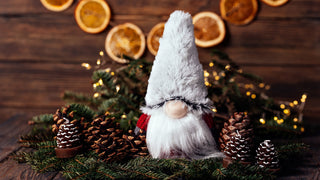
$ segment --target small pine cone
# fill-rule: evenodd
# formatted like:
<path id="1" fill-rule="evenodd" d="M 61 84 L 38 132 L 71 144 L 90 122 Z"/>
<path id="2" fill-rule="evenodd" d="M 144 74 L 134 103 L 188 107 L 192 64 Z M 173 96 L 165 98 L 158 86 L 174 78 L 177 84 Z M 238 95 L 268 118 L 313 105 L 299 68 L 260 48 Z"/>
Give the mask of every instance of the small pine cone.
<path id="1" fill-rule="evenodd" d="M 77 126 L 68 120 L 66 118 L 66 120 L 59 128 L 57 136 L 57 147 L 60 148 L 70 148 L 78 146 L 81 144 L 79 132 Z"/>
<path id="2" fill-rule="evenodd" d="M 256 152 L 257 154 L 256 159 L 257 157 L 257 164 L 262 168 L 277 169 L 279 168 L 279 163 L 278 154 L 270 140 L 265 140 L 264 142 L 260 143 L 260 144 Z"/>
<path id="3" fill-rule="evenodd" d="M 250 148 L 247 141 L 237 132 L 237 133 L 234 137 L 233 135 L 225 148 L 224 152 L 228 158 L 229 157 L 232 161 L 237 161 L 248 162 L 248 160 L 250 156 Z"/>
<path id="4" fill-rule="evenodd" d="M 229 142 L 231 138 L 231 137 L 236 135 L 236 131 L 238 131 L 242 138 L 244 138 L 250 145 L 250 149 L 251 147 L 252 141 L 253 129 L 250 121 L 248 117 L 245 113 L 241 112 L 237 113 L 237 112 L 232 115 L 229 120 L 224 123 L 224 126 L 221 131 L 220 134 L 219 140 L 220 148 L 221 151 L 224 151 L 226 146 Z"/>
<path id="5" fill-rule="evenodd" d="M 82 129 L 81 126 L 81 121 L 79 121 L 75 119 L 73 119 L 74 117 L 74 112 L 72 111 L 68 113 L 70 106 L 68 106 L 63 108 L 61 109 L 63 110 L 57 109 L 57 110 L 55 114 L 53 116 L 54 124 L 52 126 L 52 130 L 54 133 L 58 133 L 58 132 L 60 125 L 64 124 L 66 120 L 67 119 L 71 121 L 72 121 L 72 123 L 79 127 L 79 130 Z M 83 122 L 83 117 L 82 120 Z"/>

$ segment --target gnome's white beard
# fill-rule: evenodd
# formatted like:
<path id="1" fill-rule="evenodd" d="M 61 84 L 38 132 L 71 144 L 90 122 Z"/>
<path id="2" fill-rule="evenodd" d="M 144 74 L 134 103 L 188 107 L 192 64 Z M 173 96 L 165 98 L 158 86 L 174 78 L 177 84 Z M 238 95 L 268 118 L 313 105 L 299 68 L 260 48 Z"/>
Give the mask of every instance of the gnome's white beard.
<path id="1" fill-rule="evenodd" d="M 184 117 L 180 119 L 175 119 L 169 118 L 164 112 L 162 107 L 157 110 L 152 110 L 152 114 L 148 124 L 147 133 L 147 144 L 149 152 L 153 158 L 177 158 L 200 159 L 214 157 L 223 157 L 223 153 L 217 150 L 215 141 L 211 134 L 210 130 L 199 112 L 194 113 L 190 112 Z"/>

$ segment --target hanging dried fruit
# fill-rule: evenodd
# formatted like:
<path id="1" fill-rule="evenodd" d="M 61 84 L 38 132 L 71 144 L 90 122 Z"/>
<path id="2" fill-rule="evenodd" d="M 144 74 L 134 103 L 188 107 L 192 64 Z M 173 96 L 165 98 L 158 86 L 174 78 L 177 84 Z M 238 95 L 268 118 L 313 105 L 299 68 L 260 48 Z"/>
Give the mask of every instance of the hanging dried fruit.
<path id="1" fill-rule="evenodd" d="M 258 5 L 257 0 L 221 0 L 220 3 L 220 10 L 222 18 L 233 24 L 238 25 L 244 25 L 250 23 L 255 17 L 258 10 Z"/>
<path id="2" fill-rule="evenodd" d="M 80 28 L 84 31 L 88 33 L 93 33 L 93 34 L 102 32 L 108 25 L 110 20 L 111 14 L 111 12 L 108 4 L 103 0 L 80 0 L 75 10 L 74 16 L 77 23 Z"/>
<path id="3" fill-rule="evenodd" d="M 145 49 L 146 44 L 145 39 L 145 37 L 141 29 L 137 26 L 131 23 L 126 23 L 124 24 L 118 25 L 112 28 L 109 32 L 106 38 L 105 44 L 105 48 L 108 55 L 115 61 L 121 63 L 126 63 L 129 61 L 122 56 L 124 55 L 137 59 L 141 57 Z"/>
<path id="4" fill-rule="evenodd" d="M 216 14 L 212 12 L 200 12 L 193 17 L 194 30 L 195 36 L 195 42 L 197 46 L 202 47 L 211 47 L 216 45 L 222 42 L 225 37 L 226 33 L 225 26 L 223 20 Z"/>

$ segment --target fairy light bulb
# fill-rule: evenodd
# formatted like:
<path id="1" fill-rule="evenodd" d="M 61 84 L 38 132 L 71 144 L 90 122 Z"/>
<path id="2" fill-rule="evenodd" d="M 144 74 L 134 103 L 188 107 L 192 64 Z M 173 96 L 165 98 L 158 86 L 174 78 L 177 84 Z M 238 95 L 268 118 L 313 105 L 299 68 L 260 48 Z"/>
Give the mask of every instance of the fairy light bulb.
<path id="1" fill-rule="evenodd" d="M 120 85 L 116 85 L 116 92 L 119 92 L 120 88 Z"/>
<path id="2" fill-rule="evenodd" d="M 283 110 L 284 114 L 289 115 L 291 114 L 289 113 L 291 113 L 289 109 L 285 109 Z"/>
<path id="3" fill-rule="evenodd" d="M 99 59 L 97 59 L 96 63 L 97 65 L 101 65 L 101 60 Z"/>
<path id="4" fill-rule="evenodd" d="M 229 64 L 225 66 L 226 71 L 227 70 L 230 70 L 231 66 Z"/>
<path id="5" fill-rule="evenodd" d="M 280 104 L 280 108 L 283 109 L 285 108 L 285 105 L 284 104 Z"/>
<path id="6" fill-rule="evenodd" d="M 262 118 L 260 118 L 259 121 L 261 124 L 265 124 L 266 123 L 264 119 Z"/>
<path id="7" fill-rule="evenodd" d="M 80 65 L 88 70 L 92 69 L 91 68 L 91 65 L 87 63 L 83 63 Z"/>
<path id="8" fill-rule="evenodd" d="M 246 93 L 247 96 L 250 96 L 251 94 L 250 90 L 249 92 L 248 90 Z"/>
<path id="9" fill-rule="evenodd" d="M 120 117 L 124 119 L 128 117 L 124 114 Z"/>
<path id="10" fill-rule="evenodd" d="M 305 131 L 304 127 L 301 127 L 300 130 L 302 132 L 304 132 Z"/>
<path id="11" fill-rule="evenodd" d="M 263 83 L 259 83 L 259 87 L 262 88 L 264 88 L 265 84 Z"/>
<path id="12" fill-rule="evenodd" d="M 298 122 L 298 118 L 295 117 L 293 120 L 294 122 Z"/>
<path id="13" fill-rule="evenodd" d="M 254 99 L 256 98 L 256 94 L 251 94 L 251 98 Z"/>
<path id="14" fill-rule="evenodd" d="M 96 98 L 100 96 L 100 93 L 96 92 L 97 93 L 94 93 L 93 97 Z"/>
<path id="15" fill-rule="evenodd" d="M 116 74 L 113 72 L 114 71 L 110 72 L 111 76 L 114 76 Z"/>
<path id="16" fill-rule="evenodd" d="M 217 109 L 215 108 L 213 108 L 210 110 L 216 113 L 217 111 Z"/>
<path id="17" fill-rule="evenodd" d="M 210 75 L 205 69 L 204 73 L 204 77 L 209 77 Z"/>
<path id="18" fill-rule="evenodd" d="M 213 61 L 212 63 L 211 61 L 209 64 L 209 67 L 213 67 L 214 65 Z"/>
<path id="19" fill-rule="evenodd" d="M 219 76 L 218 76 L 216 76 L 214 77 L 217 82 L 220 78 Z"/>
<path id="20" fill-rule="evenodd" d="M 274 119 L 276 122 L 278 119 L 278 117 L 274 116 L 273 120 Z"/>
<path id="21" fill-rule="evenodd" d="M 294 105 L 298 105 L 298 101 L 296 100 L 294 100 L 293 103 Z"/>
<path id="22" fill-rule="evenodd" d="M 104 56 L 104 52 L 102 51 L 100 51 L 99 54 L 100 56 Z"/>
<path id="23" fill-rule="evenodd" d="M 98 85 L 101 86 L 103 85 L 103 80 L 101 79 L 98 80 Z"/>

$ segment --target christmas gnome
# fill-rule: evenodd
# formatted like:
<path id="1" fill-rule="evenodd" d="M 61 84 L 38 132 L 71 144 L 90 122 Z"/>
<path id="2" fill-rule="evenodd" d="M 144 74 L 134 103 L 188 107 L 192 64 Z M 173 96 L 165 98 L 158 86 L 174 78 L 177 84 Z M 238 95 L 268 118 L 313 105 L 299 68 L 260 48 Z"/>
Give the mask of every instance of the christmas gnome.
<path id="1" fill-rule="evenodd" d="M 218 150 L 210 129 L 213 126 L 212 113 L 213 104 L 211 100 L 207 98 L 207 90 L 204 81 L 204 74 L 202 66 L 199 61 L 198 54 L 195 44 L 194 30 L 191 15 L 182 11 L 176 11 L 171 14 L 165 25 L 163 36 L 160 40 L 160 44 L 158 52 L 155 58 L 148 84 L 147 92 L 145 97 L 146 105 L 140 109 L 145 113 L 139 119 L 137 125 L 136 132 L 141 129 L 146 131 L 146 139 L 149 152 L 153 158 L 174 158 L 201 159 L 213 157 L 223 157 L 223 153 Z"/>

